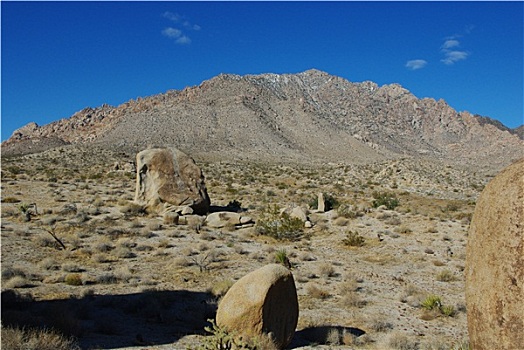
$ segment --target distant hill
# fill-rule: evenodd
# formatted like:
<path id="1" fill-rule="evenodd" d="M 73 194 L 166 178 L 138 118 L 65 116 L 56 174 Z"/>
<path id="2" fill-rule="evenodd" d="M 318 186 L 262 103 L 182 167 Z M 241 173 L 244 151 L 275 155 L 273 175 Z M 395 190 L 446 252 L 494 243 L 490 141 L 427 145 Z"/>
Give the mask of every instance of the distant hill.
<path id="1" fill-rule="evenodd" d="M 445 101 L 428 98 L 419 99 L 398 84 L 379 86 L 372 82 L 352 83 L 345 79 L 317 70 L 309 70 L 298 74 L 267 74 L 242 76 L 227 74 L 221 74 L 196 86 L 130 101 L 116 107 L 105 105 L 95 108 L 86 108 L 67 118 L 42 126 L 31 123 L 15 131 L 10 139 L 2 143 L 2 154 L 7 155 L 34 152 L 65 144 L 96 144 L 135 151 L 150 145 L 174 144 L 191 154 L 206 154 L 218 157 L 305 161 L 354 162 L 366 162 L 399 157 L 424 157 L 479 166 L 501 167 L 524 155 L 523 127 L 513 130 L 492 119 L 454 110 Z"/>

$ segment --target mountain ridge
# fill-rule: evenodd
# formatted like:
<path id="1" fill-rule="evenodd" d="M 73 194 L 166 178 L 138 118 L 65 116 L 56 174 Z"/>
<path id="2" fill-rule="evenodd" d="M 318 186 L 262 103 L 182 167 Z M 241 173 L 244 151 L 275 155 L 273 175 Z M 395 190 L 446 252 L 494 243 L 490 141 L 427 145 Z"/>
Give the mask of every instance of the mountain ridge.
<path id="1" fill-rule="evenodd" d="M 277 74 L 271 73 L 252 75 L 221 74 L 194 86 L 128 101 L 116 107 L 105 105 L 95 108 L 86 108 L 69 117 L 41 126 L 31 123 L 15 131 L 9 140 L 2 142 L 2 151 L 6 155 L 27 152 L 31 145 L 31 152 L 62 144 L 98 144 L 135 150 L 154 144 L 174 144 L 193 153 L 213 153 L 225 155 L 244 155 L 249 158 L 286 158 L 306 161 L 313 159 L 347 162 L 363 162 L 404 156 L 433 158 L 480 165 L 502 166 L 522 156 L 523 143 L 517 128 L 513 130 L 490 118 L 456 111 L 443 100 L 437 101 L 431 98 L 418 98 L 397 83 L 380 86 L 370 81 L 357 83 L 314 69 L 295 74 Z"/>

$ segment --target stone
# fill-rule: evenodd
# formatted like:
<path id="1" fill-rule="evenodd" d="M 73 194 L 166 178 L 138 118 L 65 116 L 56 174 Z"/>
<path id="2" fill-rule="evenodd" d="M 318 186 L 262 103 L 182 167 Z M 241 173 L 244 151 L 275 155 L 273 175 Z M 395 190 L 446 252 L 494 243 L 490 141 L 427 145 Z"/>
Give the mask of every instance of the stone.
<path id="1" fill-rule="evenodd" d="M 312 228 L 313 226 L 312 222 L 308 220 L 308 221 L 305 222 L 304 227 L 307 228 Z"/>
<path id="2" fill-rule="evenodd" d="M 184 206 L 181 211 L 180 213 L 183 215 L 190 215 L 194 213 L 194 210 L 189 206 Z"/>
<path id="3" fill-rule="evenodd" d="M 469 339 L 471 348 L 477 350 L 500 349 L 524 349 L 524 231 L 524 158 L 500 172 L 483 190 L 477 202 L 469 231 L 466 253 L 466 286 L 465 290 Z"/>
<path id="4" fill-rule="evenodd" d="M 298 300 L 295 284 L 291 271 L 279 264 L 269 264 L 244 276 L 233 285 L 223 298 L 218 307 L 216 321 L 219 326 L 246 339 L 250 339 L 270 335 L 277 348 L 282 349 L 289 345 L 294 335 L 298 320 L 299 311 Z"/>
<path id="5" fill-rule="evenodd" d="M 188 206 L 197 214 L 203 215 L 209 211 L 210 201 L 205 184 L 205 180 L 201 170 L 195 163 L 193 159 L 186 154 L 174 147 L 169 146 L 162 148 L 153 148 L 142 151 L 137 154 L 137 168 L 135 202 L 146 206 L 149 211 L 158 211 L 167 204 L 175 206 Z"/>
<path id="6" fill-rule="evenodd" d="M 325 203 L 325 199 L 323 193 L 319 193 L 318 196 L 317 204 L 317 208 L 318 212 L 322 212 L 321 213 L 325 212 L 325 207 L 326 207 Z"/>
<path id="7" fill-rule="evenodd" d="M 291 218 L 297 218 L 304 222 L 308 221 L 307 213 L 305 209 L 297 206 L 292 209 L 290 215 Z"/>
<path id="8" fill-rule="evenodd" d="M 247 216 L 242 216 L 241 214 L 234 212 L 220 211 L 222 212 L 217 212 L 209 214 L 206 218 L 205 222 L 207 226 L 215 228 L 222 228 L 228 226 L 237 226 L 244 225 L 248 224 L 252 222 L 251 218 Z"/>

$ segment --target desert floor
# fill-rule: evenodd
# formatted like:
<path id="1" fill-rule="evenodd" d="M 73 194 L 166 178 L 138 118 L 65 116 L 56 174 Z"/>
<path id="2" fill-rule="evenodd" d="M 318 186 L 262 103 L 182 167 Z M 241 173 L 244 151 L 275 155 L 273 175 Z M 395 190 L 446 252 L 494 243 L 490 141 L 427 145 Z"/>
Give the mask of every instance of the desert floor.
<path id="1" fill-rule="evenodd" d="M 465 249 L 469 222 L 478 194 L 492 175 L 477 173 L 455 166 L 408 158 L 367 165 L 326 164 L 275 164 L 196 158 L 206 177 L 206 184 L 213 206 L 224 207 L 236 200 L 245 215 L 252 217 L 257 224 L 251 227 L 214 229 L 203 224 L 204 217 L 188 215 L 183 224 L 168 223 L 159 215 L 147 214 L 134 204 L 135 172 L 114 170 L 114 164 L 133 161 L 133 155 L 103 150 L 65 147 L 47 152 L 2 160 L 1 268 L 2 272 L 2 326 L 46 326 L 73 337 L 83 349 L 175 349 L 198 348 L 205 336 L 204 328 L 214 316 L 219 300 L 235 280 L 266 264 L 274 262 L 276 253 L 284 251 L 290 260 L 299 298 L 300 312 L 298 327 L 291 348 L 404 349 L 462 349 L 467 342 L 466 313 L 464 294 Z M 279 209 L 301 206 L 307 208 L 312 225 L 293 241 L 279 240 L 260 234 L 256 226 L 265 211 L 275 206 Z M 373 206 L 374 192 L 392 194 L 400 203 L 393 210 Z M 336 200 L 335 209 L 322 213 L 312 210 L 321 191 Z M 440 306 L 430 311 L 423 306 L 432 295 L 440 298 Z M 64 243 L 64 250 L 52 236 Z"/>

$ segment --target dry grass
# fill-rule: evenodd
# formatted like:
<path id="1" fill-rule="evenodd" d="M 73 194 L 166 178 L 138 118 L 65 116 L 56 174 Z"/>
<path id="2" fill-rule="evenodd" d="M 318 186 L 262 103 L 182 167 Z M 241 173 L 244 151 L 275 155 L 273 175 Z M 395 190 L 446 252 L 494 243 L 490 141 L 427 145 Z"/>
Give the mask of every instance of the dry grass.
<path id="1" fill-rule="evenodd" d="M 56 332 L 49 330 L 27 329 L 19 329 L 7 327 L 2 327 L 1 332 L 1 345 L 2 349 L 15 350 L 81 350 L 74 340 L 63 336 Z"/>

